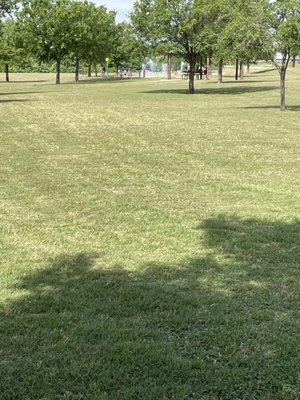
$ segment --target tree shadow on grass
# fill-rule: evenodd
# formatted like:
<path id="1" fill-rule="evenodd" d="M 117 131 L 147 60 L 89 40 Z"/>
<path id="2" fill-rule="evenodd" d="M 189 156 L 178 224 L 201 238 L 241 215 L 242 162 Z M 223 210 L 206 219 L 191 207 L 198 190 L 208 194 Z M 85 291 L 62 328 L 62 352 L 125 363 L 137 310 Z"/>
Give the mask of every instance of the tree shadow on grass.
<path id="1" fill-rule="evenodd" d="M 230 79 L 223 80 L 222 84 L 220 85 L 229 84 L 233 84 L 231 85 L 238 84 L 252 84 L 257 83 L 261 84 L 270 83 L 276 83 L 277 85 L 278 80 L 275 76 L 273 79 L 265 79 L 263 78 L 260 80 L 251 79 L 254 78 L 249 75 L 245 77 L 243 81 L 237 81 L 233 79 L 230 80 Z"/>
<path id="2" fill-rule="evenodd" d="M 268 72 L 272 72 L 278 69 L 274 67 L 270 67 L 272 68 L 269 68 L 257 71 L 251 71 L 251 74 L 263 74 Z"/>
<path id="3" fill-rule="evenodd" d="M 245 86 L 239 85 L 241 86 L 227 87 L 218 87 L 204 88 L 196 89 L 195 94 L 210 95 L 236 95 L 248 93 L 252 93 L 270 91 L 278 89 L 274 86 Z M 180 94 L 189 95 L 187 89 L 169 89 L 165 89 L 150 90 L 144 91 L 141 93 L 148 94 Z"/>
<path id="4" fill-rule="evenodd" d="M 0 100 L 2 96 L 17 95 L 23 95 L 32 94 L 36 94 L 51 93 L 48 91 L 26 91 L 10 92 L 1 92 L 0 90 Z"/>
<path id="5" fill-rule="evenodd" d="M 134 270 L 129 270 L 120 265 L 104 268 L 96 266 L 101 255 L 92 252 L 59 256 L 49 261 L 48 265 L 34 273 L 21 278 L 13 287 L 17 295 L 3 308 L 0 327 L 2 376 L 0 386 L 3 399 L 45 399 L 132 400 L 183 399 L 213 400 L 254 399 L 295 400 L 299 398 L 297 382 L 297 336 L 298 332 L 296 311 L 297 289 L 297 251 L 300 224 L 251 220 L 220 216 L 203 222 L 198 226 L 209 255 L 203 257 L 189 258 L 175 264 L 147 263 Z"/>
<path id="6" fill-rule="evenodd" d="M 139 81 L 142 79 L 138 78 L 129 78 L 131 79 L 125 78 L 103 78 L 97 77 L 99 78 L 82 78 L 76 83 L 73 81 L 62 82 L 61 85 L 67 85 L 74 84 L 78 85 L 93 84 L 98 84 L 117 83 L 129 83 L 133 81 Z"/>
<path id="7" fill-rule="evenodd" d="M 261 105 L 257 106 L 253 106 L 237 107 L 240 109 L 253 109 L 257 110 L 272 109 L 276 109 L 280 110 L 280 105 Z M 286 110 L 289 111 L 300 111 L 300 105 L 288 105 L 287 107 L 286 105 Z"/>
<path id="8" fill-rule="evenodd" d="M 35 101 L 37 100 L 27 99 L 1 99 L 0 97 L 0 104 L 8 103 L 17 102 L 21 103 L 26 102 L 30 102 Z"/>
<path id="9" fill-rule="evenodd" d="M 12 80 L 8 81 L 10 82 L 0 81 L 0 84 L 10 85 L 11 84 L 16 84 L 33 83 L 41 83 L 49 81 L 45 79 L 46 80 L 22 80 L 16 81 Z"/>

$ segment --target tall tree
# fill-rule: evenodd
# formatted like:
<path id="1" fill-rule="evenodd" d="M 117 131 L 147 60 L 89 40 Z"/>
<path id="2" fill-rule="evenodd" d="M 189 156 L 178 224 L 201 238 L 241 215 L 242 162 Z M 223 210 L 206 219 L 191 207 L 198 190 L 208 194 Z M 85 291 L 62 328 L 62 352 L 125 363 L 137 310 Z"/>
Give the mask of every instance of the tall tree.
<path id="1" fill-rule="evenodd" d="M 269 38 L 268 31 L 268 17 L 267 10 L 268 0 L 237 0 L 233 2 L 230 0 L 219 0 L 222 5 L 223 11 L 221 14 L 221 27 L 219 23 L 219 34 L 215 45 L 217 49 L 216 52 L 222 55 L 235 60 L 236 66 L 236 72 L 235 77 L 237 81 L 238 77 L 242 80 L 243 78 L 244 64 L 248 64 L 251 61 L 260 58 L 266 57 L 265 48 Z"/>
<path id="2" fill-rule="evenodd" d="M 20 12 L 18 25 L 19 33 L 19 39 L 23 47 L 40 61 L 52 61 L 56 62 L 56 83 L 60 84 L 61 64 L 63 58 L 70 52 L 69 45 L 69 40 L 70 28 L 68 23 L 71 3 L 67 0 L 25 0 L 23 7 Z"/>
<path id="3" fill-rule="evenodd" d="M 144 40 L 155 45 L 167 44 L 173 46 L 177 52 L 182 54 L 186 61 L 188 62 L 190 71 L 189 76 L 189 93 L 193 94 L 195 90 L 194 87 L 194 80 L 196 63 L 199 55 L 199 43 L 201 43 L 201 35 L 206 25 L 210 23 L 211 16 L 208 2 L 203 0 L 140 0 L 135 2 L 134 9 L 131 18 L 134 26 Z"/>
<path id="4" fill-rule="evenodd" d="M 116 14 L 115 12 L 109 11 L 103 6 L 98 6 L 96 12 L 95 17 L 95 21 L 93 25 L 93 39 L 86 55 L 85 60 L 89 65 L 93 64 L 96 65 L 100 62 L 101 63 L 109 56 L 111 56 L 113 52 L 116 32 L 116 21 L 115 23 Z"/>
<path id="5" fill-rule="evenodd" d="M 22 55 L 23 50 L 17 47 L 15 37 L 15 22 L 11 19 L 6 19 L 0 28 L 0 62 L 4 67 L 5 74 L 5 78 L 6 82 L 9 82 L 9 73 L 10 65 L 14 63 L 18 62 Z"/>
<path id="6" fill-rule="evenodd" d="M 89 49 L 92 44 L 93 38 L 93 28 L 94 18 L 96 7 L 95 5 L 86 1 L 82 2 L 77 1 L 71 3 L 70 7 L 70 11 L 68 17 L 68 23 L 70 30 L 68 37 L 68 47 L 75 64 L 75 82 L 77 83 L 79 80 L 79 71 L 80 61 L 86 56 Z"/>
<path id="7" fill-rule="evenodd" d="M 75 81 L 78 82 L 79 78 L 79 64 L 81 60 L 88 62 L 89 66 L 93 62 L 99 61 L 107 55 L 107 53 L 111 51 L 112 46 L 112 42 L 114 35 L 115 17 L 114 13 L 107 12 L 106 8 L 102 6 L 98 7 L 93 3 L 86 1 L 75 1 L 71 3 L 70 10 L 68 17 L 68 25 L 70 30 L 68 37 L 68 46 L 75 63 Z"/>
<path id="8" fill-rule="evenodd" d="M 227 47 L 224 43 L 224 32 L 227 25 L 230 21 L 230 15 L 229 10 L 228 3 L 223 0 L 219 0 L 214 2 L 214 7 L 215 17 L 213 22 L 209 30 L 210 44 L 211 52 L 214 58 L 218 63 L 218 82 L 219 84 L 223 82 L 223 71 L 224 61 L 230 57 L 230 52 Z"/>
<path id="9" fill-rule="evenodd" d="M 286 76 L 289 63 L 292 57 L 300 52 L 300 0 L 275 0 L 269 5 L 270 9 L 270 22 L 271 20 L 270 29 L 273 33 L 272 38 L 272 53 L 274 62 L 278 70 L 280 78 L 280 106 L 281 110 L 286 110 Z"/>

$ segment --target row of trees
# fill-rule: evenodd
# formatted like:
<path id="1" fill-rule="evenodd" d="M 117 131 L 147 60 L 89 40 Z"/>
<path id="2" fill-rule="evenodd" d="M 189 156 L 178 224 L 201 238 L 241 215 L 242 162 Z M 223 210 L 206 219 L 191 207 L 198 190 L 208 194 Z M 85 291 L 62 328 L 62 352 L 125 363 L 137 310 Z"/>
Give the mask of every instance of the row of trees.
<path id="1" fill-rule="evenodd" d="M 56 83 L 60 83 L 60 74 L 62 62 L 67 59 L 71 61 L 75 68 L 75 81 L 78 82 L 80 62 L 86 64 L 90 75 L 92 66 L 109 57 L 117 68 L 124 67 L 139 68 L 147 55 L 159 54 L 167 55 L 169 75 L 171 67 L 170 59 L 172 55 L 184 58 L 189 65 L 189 93 L 194 93 L 194 81 L 196 65 L 213 59 L 218 65 L 218 82 L 223 83 L 223 63 L 235 61 L 236 67 L 236 79 L 243 76 L 244 66 L 258 59 L 272 60 L 278 68 L 281 84 L 281 108 L 285 109 L 285 78 L 290 59 L 300 52 L 300 0 L 137 0 L 134 5 L 130 23 L 115 24 L 115 13 L 86 0 L 24 0 L 20 3 L 13 0 L 0 0 L 0 60 L 5 65 L 6 77 L 9 81 L 9 65 L 30 55 L 40 62 L 51 62 L 56 64 Z M 280 61 L 276 60 L 276 53 L 282 54 Z"/>
<path id="2" fill-rule="evenodd" d="M 202 0 L 140 0 L 135 2 L 134 9 L 131 18 L 134 27 L 141 40 L 154 48 L 162 50 L 170 54 L 179 54 L 183 56 L 190 66 L 189 93 L 194 93 L 194 85 L 195 67 L 200 58 L 214 59 L 218 61 L 218 82 L 222 83 L 223 62 L 236 60 L 236 77 L 243 74 L 243 66 L 254 60 L 261 59 L 273 61 L 277 67 L 280 75 L 281 87 L 281 108 L 285 110 L 285 78 L 290 58 L 300 53 L 300 0 L 216 0 L 212 1 Z M 281 53 L 280 63 L 276 58 L 276 53 Z"/>
<path id="3" fill-rule="evenodd" d="M 100 62 L 104 63 L 106 57 L 110 58 L 117 68 L 141 65 L 145 57 L 147 50 L 146 46 L 138 40 L 133 33 L 130 25 L 126 23 L 116 24 L 115 19 L 115 13 L 109 11 L 103 6 L 97 6 L 93 3 L 88 1 L 62 0 L 23 0 L 23 4 L 0 0 L 0 19 L 2 15 L 2 23 L 0 27 L 0 59 L 5 66 L 6 80 L 9 81 L 9 64 L 17 63 L 29 55 L 41 63 L 51 62 L 56 64 L 56 84 L 60 83 L 62 61 L 67 59 L 73 62 L 75 69 L 75 81 L 78 82 L 79 78 L 80 62 L 88 65 L 88 75 L 91 75 L 92 66 Z"/>

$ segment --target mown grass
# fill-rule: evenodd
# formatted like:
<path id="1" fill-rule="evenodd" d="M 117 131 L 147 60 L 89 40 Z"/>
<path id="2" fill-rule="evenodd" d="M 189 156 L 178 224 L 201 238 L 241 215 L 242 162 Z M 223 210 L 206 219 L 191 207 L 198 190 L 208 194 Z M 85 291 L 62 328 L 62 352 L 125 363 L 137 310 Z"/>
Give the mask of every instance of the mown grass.
<path id="1" fill-rule="evenodd" d="M 52 84 L 53 75 L 14 75 L 10 84 L 0 82 L 1 148 L 0 250 L 1 254 L 0 398 L 4 400 L 69 399 L 106 400 L 294 400 L 299 399 L 299 166 L 297 162 L 300 119 L 299 109 L 300 71 L 298 67 L 289 71 L 287 97 L 290 109 L 283 113 L 277 108 L 279 96 L 277 71 L 252 72 L 243 82 L 234 82 L 229 76 L 221 87 L 214 82 L 197 82 L 198 93 L 194 96 L 186 95 L 186 81 L 91 81 L 73 85 L 69 76 L 64 77 L 65 84 L 58 87 Z"/>

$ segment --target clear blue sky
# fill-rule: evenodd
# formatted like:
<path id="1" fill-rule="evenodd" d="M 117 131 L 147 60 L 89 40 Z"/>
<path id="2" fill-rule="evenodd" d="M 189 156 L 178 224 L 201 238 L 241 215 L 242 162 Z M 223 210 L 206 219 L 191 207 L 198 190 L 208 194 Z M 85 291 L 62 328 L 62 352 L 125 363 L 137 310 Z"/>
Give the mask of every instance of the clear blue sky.
<path id="1" fill-rule="evenodd" d="M 132 10 L 132 5 L 133 7 L 134 0 L 94 0 L 95 3 L 104 5 L 110 10 L 114 10 L 118 12 L 117 18 L 118 22 L 125 20 L 128 13 Z"/>

